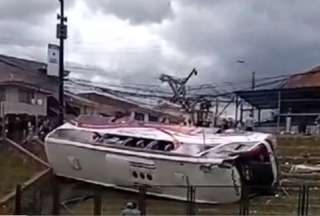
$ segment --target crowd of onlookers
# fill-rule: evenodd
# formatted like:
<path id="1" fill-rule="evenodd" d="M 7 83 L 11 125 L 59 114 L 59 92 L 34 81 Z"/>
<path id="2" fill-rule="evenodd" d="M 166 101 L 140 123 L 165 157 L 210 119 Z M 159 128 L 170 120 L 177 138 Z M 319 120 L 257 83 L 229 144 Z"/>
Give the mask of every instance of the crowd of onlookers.
<path id="1" fill-rule="evenodd" d="M 4 134 L 8 137 L 14 140 L 19 141 L 25 141 L 37 137 L 44 141 L 45 136 L 57 126 L 57 122 L 55 118 L 43 117 L 39 117 L 36 122 L 34 118 L 24 118 L 17 116 L 14 117 L 6 118 L 4 124 L 0 124 L 0 130 L 2 135 Z M 237 130 L 253 131 L 255 127 L 255 122 L 252 114 L 248 114 L 250 115 L 243 121 L 236 121 L 232 118 L 224 118 L 218 119 L 215 127 L 219 128 L 218 132 L 222 132 L 230 129 Z M 312 134 L 320 135 L 320 115 L 314 119 L 314 123 L 310 125 L 310 122 L 302 121 L 297 125 L 297 129 L 295 130 L 292 129 L 291 117 L 286 117 L 286 128 L 284 132 L 285 133 L 311 134 L 307 127 L 311 125 L 313 129 Z M 188 122 L 184 125 L 194 125 L 190 122 Z M 212 125 L 208 125 L 211 127 Z"/>
<path id="2" fill-rule="evenodd" d="M 292 125 L 292 121 L 291 117 L 287 117 L 286 119 L 285 126 L 285 130 L 280 133 L 284 133 L 297 134 L 309 135 L 313 134 L 314 135 L 320 135 L 320 115 L 314 119 L 314 122 L 310 121 L 310 119 L 300 120 L 298 124 L 294 126 Z M 256 128 L 255 127 L 256 124 L 252 114 L 248 114 L 250 115 L 243 121 L 244 122 L 240 121 L 235 122 L 233 118 L 227 118 L 221 119 L 217 126 L 221 130 L 219 131 L 224 131 L 230 129 L 242 130 L 247 131 L 252 131 Z M 296 128 L 296 130 L 293 129 Z"/>
<path id="3" fill-rule="evenodd" d="M 251 114 L 245 119 L 244 123 L 243 121 L 235 121 L 234 119 L 230 118 L 223 118 L 217 123 L 217 127 L 218 127 L 220 132 L 222 132 L 231 129 L 239 130 L 252 131 L 254 130 L 254 126 L 255 124 L 254 119 L 252 114 Z"/>
<path id="4" fill-rule="evenodd" d="M 57 122 L 52 118 L 44 117 L 40 117 L 36 123 L 35 119 L 29 118 L 24 118 L 17 116 L 15 117 L 7 118 L 4 123 L 5 124 L 1 124 L 0 128 L 1 134 L 16 141 L 24 142 L 32 139 L 36 137 L 41 138 L 39 139 L 44 140 L 45 136 L 52 130 L 57 126 Z"/>

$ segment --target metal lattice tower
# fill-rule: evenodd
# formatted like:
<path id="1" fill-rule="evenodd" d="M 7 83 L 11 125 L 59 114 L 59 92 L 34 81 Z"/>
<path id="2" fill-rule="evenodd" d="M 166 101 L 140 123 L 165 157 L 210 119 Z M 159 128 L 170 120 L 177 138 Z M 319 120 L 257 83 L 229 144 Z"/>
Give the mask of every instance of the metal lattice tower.
<path id="1" fill-rule="evenodd" d="M 182 107 L 188 111 L 192 110 L 191 109 L 191 105 L 190 102 L 187 98 L 187 90 L 186 85 L 189 80 L 193 75 L 197 75 L 199 73 L 198 72 L 194 67 L 193 69 L 186 78 L 177 78 L 170 75 L 165 74 L 161 74 L 159 78 L 162 82 L 167 82 L 169 85 L 173 93 L 173 97 L 171 99 L 172 102 L 175 103 L 179 103 Z"/>

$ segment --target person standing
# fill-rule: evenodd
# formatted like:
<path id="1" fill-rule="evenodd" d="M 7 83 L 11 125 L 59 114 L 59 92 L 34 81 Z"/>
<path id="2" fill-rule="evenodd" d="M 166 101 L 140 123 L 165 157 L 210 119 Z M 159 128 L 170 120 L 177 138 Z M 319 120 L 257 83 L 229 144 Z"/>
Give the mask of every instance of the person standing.
<path id="1" fill-rule="evenodd" d="M 240 131 L 243 130 L 243 123 L 240 121 L 239 120 L 236 124 L 236 130 Z"/>
<path id="2" fill-rule="evenodd" d="M 293 109 L 289 108 L 286 118 L 286 133 L 290 134 L 291 132 L 292 118 L 291 116 L 292 110 Z"/>
<path id="3" fill-rule="evenodd" d="M 320 115 L 318 115 L 315 120 L 316 131 L 316 135 L 320 135 Z"/>
<path id="4" fill-rule="evenodd" d="M 248 131 L 253 131 L 254 125 L 254 120 L 253 115 L 254 114 L 250 113 L 248 118 L 246 119 L 245 124 L 245 130 Z"/>

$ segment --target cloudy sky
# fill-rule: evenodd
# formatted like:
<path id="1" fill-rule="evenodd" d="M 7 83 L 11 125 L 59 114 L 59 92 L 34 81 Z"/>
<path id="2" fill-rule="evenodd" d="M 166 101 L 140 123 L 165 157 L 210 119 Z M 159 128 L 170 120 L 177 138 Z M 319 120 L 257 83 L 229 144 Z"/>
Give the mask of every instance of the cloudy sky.
<path id="1" fill-rule="evenodd" d="M 258 77 L 262 77 L 299 72 L 312 67 L 320 63 L 319 55 L 320 47 L 320 16 L 319 12 L 320 1 L 314 0 L 303 1 L 299 0 L 266 1 L 256 0 L 96 0 L 65 0 L 67 7 L 66 13 L 68 17 L 69 35 L 66 45 L 66 61 L 73 72 L 72 77 L 88 79 L 95 81 L 102 79 L 106 81 L 130 83 L 158 83 L 158 76 L 162 73 L 166 73 L 179 76 L 186 76 L 195 66 L 200 74 L 192 80 L 197 84 L 204 83 L 239 82 L 249 80 L 251 71 L 256 71 Z M 47 43 L 57 43 L 55 36 L 56 15 L 59 5 L 58 0 L 0 0 L 0 53 L 10 55 L 46 61 Z M 247 64 L 237 64 L 236 60 L 244 60 Z"/>

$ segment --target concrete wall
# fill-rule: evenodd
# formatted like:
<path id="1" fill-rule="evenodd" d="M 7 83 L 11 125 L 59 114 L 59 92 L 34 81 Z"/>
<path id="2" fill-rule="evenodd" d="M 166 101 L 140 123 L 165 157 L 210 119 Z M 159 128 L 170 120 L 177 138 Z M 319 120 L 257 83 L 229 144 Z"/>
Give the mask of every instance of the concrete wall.
<path id="1" fill-rule="evenodd" d="M 0 106 L 1 110 L 0 115 L 1 117 L 7 114 L 19 114 L 40 115 L 47 115 L 47 95 L 44 94 L 40 92 L 35 92 L 35 98 L 36 104 L 26 103 L 20 102 L 19 99 L 19 88 L 17 87 L 12 87 L 10 86 L 5 88 L 5 95 L 6 93 L 5 101 L 2 101 Z M 36 102 L 39 100 L 43 101 L 41 105 Z"/>

